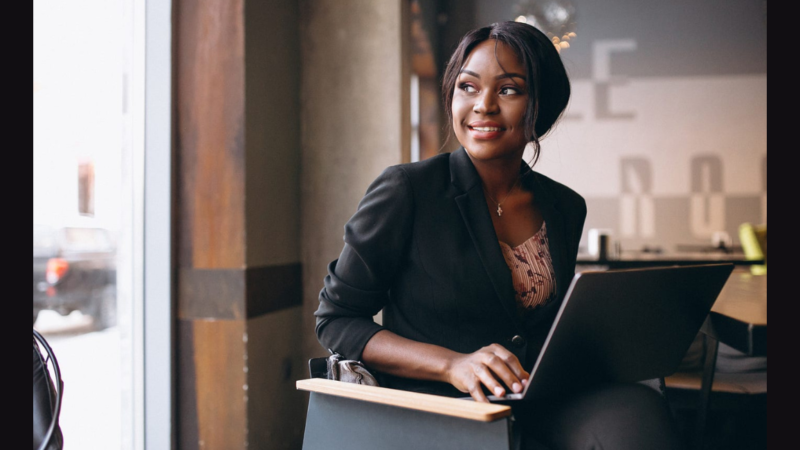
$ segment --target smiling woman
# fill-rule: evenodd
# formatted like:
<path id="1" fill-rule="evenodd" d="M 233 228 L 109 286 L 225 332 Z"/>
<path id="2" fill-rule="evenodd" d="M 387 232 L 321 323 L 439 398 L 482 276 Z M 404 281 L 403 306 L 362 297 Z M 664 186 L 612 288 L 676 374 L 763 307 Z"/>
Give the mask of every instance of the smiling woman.
<path id="1" fill-rule="evenodd" d="M 382 386 L 455 397 L 471 396 L 475 401 L 488 402 L 490 393 L 499 398 L 522 391 L 574 275 L 578 245 L 586 215 L 585 200 L 573 190 L 531 169 L 522 158 L 526 146 L 531 143 L 538 156 L 539 140 L 552 128 L 567 106 L 571 87 L 557 50 L 542 32 L 524 23 L 504 22 L 472 31 L 462 39 L 445 72 L 443 87 L 446 112 L 462 148 L 423 161 L 389 167 L 373 182 L 345 229 L 344 246 L 339 258 L 330 264 L 319 298 L 316 331 L 320 344 L 348 359 L 360 360 L 377 372 Z M 636 384 L 613 384 L 600 386 L 534 404 L 512 404 L 515 418 L 513 432 L 516 448 L 554 448 L 681 449 L 665 400 L 655 390 Z M 383 309 L 383 325 L 378 325 L 371 318 Z"/>
<path id="2" fill-rule="evenodd" d="M 464 37 L 451 57 L 443 79 L 443 91 L 444 108 L 461 144 L 463 137 L 458 135 L 458 113 L 464 114 L 462 107 L 471 110 L 487 106 L 475 104 L 472 98 L 462 98 L 461 92 L 473 94 L 475 87 L 465 87 L 465 74 L 480 79 L 476 69 L 483 69 L 490 78 L 483 82 L 496 81 L 504 92 L 496 92 L 512 102 L 503 104 L 509 107 L 519 101 L 525 104 L 518 126 L 524 131 L 525 145 L 529 142 L 533 145 L 534 157 L 530 164 L 535 165 L 540 149 L 539 140 L 547 134 L 564 111 L 570 98 L 570 84 L 564 66 L 552 42 L 534 27 L 522 27 L 514 22 L 503 22 L 469 32 Z M 493 108 L 490 113 L 497 112 Z"/>
<path id="3" fill-rule="evenodd" d="M 457 79 L 457 87 L 454 92 L 452 102 L 452 118 L 455 134 L 460 142 L 471 150 L 472 157 L 483 160 L 498 158 L 520 159 L 525 146 L 528 141 L 524 119 L 530 96 L 527 90 L 525 76 L 520 74 L 524 70 L 515 54 L 506 44 L 495 40 L 481 42 L 470 54 Z"/>

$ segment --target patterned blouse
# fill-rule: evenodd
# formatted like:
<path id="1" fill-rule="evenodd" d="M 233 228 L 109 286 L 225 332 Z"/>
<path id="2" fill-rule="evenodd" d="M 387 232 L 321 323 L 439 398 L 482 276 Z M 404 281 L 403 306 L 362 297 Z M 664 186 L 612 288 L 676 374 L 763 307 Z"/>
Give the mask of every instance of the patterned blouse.
<path id="1" fill-rule="evenodd" d="M 543 223 L 539 231 L 523 243 L 513 248 L 500 240 L 500 246 L 506 262 L 511 272 L 518 307 L 525 310 L 531 310 L 546 303 L 556 295 L 555 276 L 549 246 L 545 223 Z"/>

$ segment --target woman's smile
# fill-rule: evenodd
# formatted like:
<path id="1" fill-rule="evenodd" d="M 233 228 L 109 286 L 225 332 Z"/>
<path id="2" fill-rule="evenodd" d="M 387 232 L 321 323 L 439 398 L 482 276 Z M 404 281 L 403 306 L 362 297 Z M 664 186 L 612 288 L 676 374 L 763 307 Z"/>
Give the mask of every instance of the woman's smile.
<path id="1" fill-rule="evenodd" d="M 506 129 L 496 122 L 490 121 L 476 121 L 467 125 L 468 128 L 473 139 L 480 140 L 490 140 L 499 138 Z"/>

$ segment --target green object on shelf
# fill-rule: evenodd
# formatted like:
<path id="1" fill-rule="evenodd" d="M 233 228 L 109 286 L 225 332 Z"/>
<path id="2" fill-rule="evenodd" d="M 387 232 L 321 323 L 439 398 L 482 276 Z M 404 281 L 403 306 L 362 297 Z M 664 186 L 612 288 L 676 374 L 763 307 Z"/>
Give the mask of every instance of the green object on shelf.
<path id="1" fill-rule="evenodd" d="M 755 265 L 751 266 L 751 273 L 754 275 L 765 275 L 767 270 L 766 263 L 766 224 L 755 226 L 749 223 L 742 223 L 739 228 L 739 235 L 742 247 L 747 259 L 764 259 L 765 265 Z"/>

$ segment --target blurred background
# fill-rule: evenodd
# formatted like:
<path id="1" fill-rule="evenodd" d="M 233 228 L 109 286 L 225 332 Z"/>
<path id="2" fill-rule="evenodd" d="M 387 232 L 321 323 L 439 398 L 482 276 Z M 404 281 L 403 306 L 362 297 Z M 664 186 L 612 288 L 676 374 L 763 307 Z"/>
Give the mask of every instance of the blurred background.
<path id="1" fill-rule="evenodd" d="M 58 356 L 66 388 L 61 420 L 66 449 L 217 448 L 301 448 L 307 398 L 294 389 L 294 380 L 307 377 L 306 359 L 327 354 L 315 340 L 313 313 L 326 268 L 341 250 L 342 229 L 370 182 L 388 165 L 421 160 L 459 147 L 445 124 L 440 87 L 444 68 L 460 37 L 471 29 L 507 19 L 536 25 L 553 40 L 571 77 L 573 94 L 563 120 L 543 142 L 537 170 L 571 187 L 587 199 L 588 213 L 580 253 L 590 256 L 589 229 L 603 230 L 613 243 L 614 255 L 742 252 L 741 224 L 767 224 L 766 0 L 589 1 L 585 0 L 304 0 L 34 1 L 34 326 L 45 335 Z"/>

